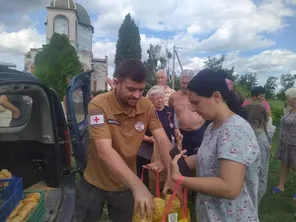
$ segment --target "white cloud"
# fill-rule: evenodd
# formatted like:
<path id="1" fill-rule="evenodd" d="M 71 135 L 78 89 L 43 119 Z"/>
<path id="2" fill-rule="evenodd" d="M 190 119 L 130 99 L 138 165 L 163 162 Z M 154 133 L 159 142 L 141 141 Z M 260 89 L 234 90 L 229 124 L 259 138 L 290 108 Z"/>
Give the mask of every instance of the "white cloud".
<path id="1" fill-rule="evenodd" d="M 250 0 L 188 0 L 180 1 L 176 0 L 150 1 L 122 0 L 118 1 L 112 0 L 77 0 L 90 11 L 95 29 L 94 37 L 103 37 L 103 40 L 93 42 L 93 52 L 95 58 L 104 58 L 106 54 L 109 59 L 109 75 L 112 76 L 114 70 L 115 40 L 120 26 L 126 14 L 130 12 L 136 23 L 141 28 L 145 28 L 149 30 L 162 32 L 160 36 L 165 35 L 168 39 L 148 36 L 141 33 L 142 55 L 143 60 L 147 59 L 147 51 L 150 43 L 165 45 L 170 49 L 175 45 L 183 50 L 178 50 L 183 67 L 195 70 L 202 69 L 207 58 L 201 51 L 238 51 L 227 54 L 225 63 L 227 67 L 235 66 L 237 71 L 241 73 L 252 71 L 257 72 L 259 76 L 277 75 L 287 72 L 296 71 L 295 61 L 296 57 L 295 53 L 285 50 L 266 50 L 271 46 L 276 49 L 276 43 L 271 36 L 285 27 L 284 18 L 288 16 L 294 16 L 294 11 L 288 6 L 296 4 L 295 0 L 262 0 L 258 6 Z M 32 25 L 32 20 L 21 11 L 19 6 L 13 14 L 20 13 L 20 20 L 17 31 L 8 30 L 7 23 L 9 16 L 5 18 L 5 23 L 0 19 L 0 61 L 12 62 L 23 65 L 23 54 L 31 48 L 40 47 L 45 41 L 45 36 L 40 34 Z M 258 49 L 264 51 L 257 55 L 246 56 L 236 53 L 246 50 Z M 34 9 L 47 5 L 47 0 L 41 0 Z M 32 5 L 24 8 L 23 12 L 29 12 L 31 7 L 35 0 L 30 0 Z M 176 60 L 176 71 L 181 71 Z M 12 3 L 16 4 L 19 1 L 13 0 Z M 188 48 L 197 50 L 184 50 Z M 9 9 L 13 9 L 12 4 Z M 171 35 L 172 31 L 176 35 Z M 42 18 L 42 22 L 46 19 Z"/>
<path id="2" fill-rule="evenodd" d="M 42 35 L 35 29 L 30 28 L 21 30 L 16 32 L 6 32 L 3 24 L 0 24 L 0 61 L 3 62 L 9 62 L 17 64 L 17 68 L 19 69 L 23 69 L 24 65 L 24 54 L 31 48 L 40 48 L 45 41 L 45 35 Z"/>
<path id="3" fill-rule="evenodd" d="M 110 1 L 98 0 L 87 0 L 82 3 L 92 11 L 98 13 L 98 18 L 94 23 L 95 31 L 95 35 L 102 37 L 106 36 L 111 37 L 115 37 L 125 15 L 130 12 L 132 16 L 140 27 L 158 31 L 173 31 L 184 32 L 193 38 L 200 35 L 208 35 L 204 41 L 196 39 L 196 44 L 199 49 L 205 49 L 210 50 L 214 49 L 235 50 L 246 50 L 269 47 L 275 44 L 275 42 L 265 37 L 264 34 L 276 32 L 285 26 L 283 18 L 287 16 L 293 16 L 294 12 L 287 6 L 295 0 L 263 0 L 260 5 L 256 5 L 250 0 L 222 0 L 224 1 L 212 0 L 205 1 L 201 0 L 187 0 L 183 1 L 173 0 L 166 0 L 162 1 L 154 0 L 148 2 L 133 0 Z"/>
<path id="4" fill-rule="evenodd" d="M 0 34 L 0 52 L 3 52 L 15 54 L 19 54 L 27 52 L 31 48 L 37 48 L 42 46 L 42 45 L 45 41 L 45 35 L 41 35 L 36 29 L 32 29 L 30 28 L 28 29 L 24 29 L 17 32 L 10 32 L 10 33 L 3 31 Z"/>
<path id="5" fill-rule="evenodd" d="M 289 50 L 266 50 L 258 54 L 245 56 L 244 54 L 240 55 L 236 52 L 231 52 L 226 54 L 225 58 L 224 67 L 227 68 L 235 67 L 235 72 L 240 74 L 244 74 L 249 72 L 256 73 L 258 78 L 259 84 L 263 85 L 266 81 L 269 76 L 274 76 L 278 77 L 282 74 L 292 73 L 296 73 L 296 62 L 295 64 L 296 57 L 296 53 Z M 199 70 L 204 68 L 204 62 L 208 59 L 205 57 L 198 57 L 196 56 L 191 58 L 184 65 L 185 68 L 189 68 L 195 70 Z M 215 56 L 221 56 L 220 54 Z"/>

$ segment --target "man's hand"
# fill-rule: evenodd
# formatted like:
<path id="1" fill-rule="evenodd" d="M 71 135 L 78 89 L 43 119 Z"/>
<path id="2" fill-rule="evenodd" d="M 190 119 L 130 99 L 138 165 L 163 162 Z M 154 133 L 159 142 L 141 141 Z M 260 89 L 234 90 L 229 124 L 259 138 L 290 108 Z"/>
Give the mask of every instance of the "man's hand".
<path id="1" fill-rule="evenodd" d="M 143 183 L 140 185 L 138 185 L 134 190 L 133 188 L 134 204 L 134 212 L 135 212 L 139 211 L 141 219 L 144 219 L 145 215 L 149 219 L 153 216 L 152 213 L 152 212 L 154 209 L 154 202 L 152 194 L 150 192 Z"/>
<path id="2" fill-rule="evenodd" d="M 183 139 L 183 135 L 181 133 L 179 129 L 175 129 L 175 132 L 174 132 L 176 140 L 181 141 Z"/>
<path id="3" fill-rule="evenodd" d="M 165 166 L 163 162 L 159 160 L 157 160 L 153 162 L 144 166 L 143 167 L 149 170 L 150 170 L 160 173 L 165 170 Z"/>
<path id="4" fill-rule="evenodd" d="M 15 118 L 19 118 L 20 114 L 19 108 L 18 110 L 17 108 L 11 111 L 12 113 L 12 117 Z"/>
<path id="5" fill-rule="evenodd" d="M 151 143 L 155 143 L 155 141 L 153 137 L 153 136 L 150 137 Z"/>

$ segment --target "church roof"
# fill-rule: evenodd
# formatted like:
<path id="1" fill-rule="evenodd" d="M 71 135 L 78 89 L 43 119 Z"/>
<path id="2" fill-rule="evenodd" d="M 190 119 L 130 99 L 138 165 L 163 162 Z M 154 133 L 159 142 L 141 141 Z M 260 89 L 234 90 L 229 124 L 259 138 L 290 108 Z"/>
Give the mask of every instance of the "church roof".
<path id="1" fill-rule="evenodd" d="M 76 4 L 77 9 L 78 21 L 80 23 L 88 26 L 92 26 L 91 25 L 90 17 L 86 9 L 81 5 L 77 3 Z"/>
<path id="2" fill-rule="evenodd" d="M 76 5 L 74 1 L 72 0 L 51 0 L 50 5 L 50 7 L 54 8 L 67 9 L 74 9 L 74 10 L 76 9 Z"/>

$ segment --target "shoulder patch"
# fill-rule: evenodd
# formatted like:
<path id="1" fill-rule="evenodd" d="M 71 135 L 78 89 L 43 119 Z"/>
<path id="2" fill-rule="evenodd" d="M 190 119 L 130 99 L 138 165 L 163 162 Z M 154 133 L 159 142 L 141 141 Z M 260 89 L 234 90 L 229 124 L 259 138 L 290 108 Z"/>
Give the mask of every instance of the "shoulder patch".
<path id="1" fill-rule="evenodd" d="M 90 125 L 103 125 L 104 123 L 104 118 L 103 114 L 98 114 L 96 115 L 90 115 Z"/>

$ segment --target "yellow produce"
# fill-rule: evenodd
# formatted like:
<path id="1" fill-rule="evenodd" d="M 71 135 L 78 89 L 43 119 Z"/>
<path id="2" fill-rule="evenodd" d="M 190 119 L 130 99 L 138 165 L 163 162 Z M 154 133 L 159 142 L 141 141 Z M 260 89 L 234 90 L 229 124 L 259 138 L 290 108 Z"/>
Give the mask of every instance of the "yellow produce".
<path id="1" fill-rule="evenodd" d="M 134 222 L 153 222 L 153 218 L 151 215 L 150 220 L 146 217 L 146 214 L 144 218 L 145 219 L 141 219 L 139 211 L 138 210 L 136 214 L 134 214 L 133 221 Z"/>
<path id="2" fill-rule="evenodd" d="M 16 216 L 20 210 L 23 206 L 23 204 L 24 206 L 23 201 L 20 201 L 18 205 L 16 207 L 12 212 L 8 218 L 8 220 L 9 220 Z"/>
<path id="3" fill-rule="evenodd" d="M 25 205 L 23 207 L 20 212 L 19 212 L 17 216 L 20 216 L 23 220 L 30 214 L 33 209 L 33 208 L 38 204 L 34 202 L 30 202 Z"/>
<path id="4" fill-rule="evenodd" d="M 25 221 L 21 218 L 23 217 L 18 216 L 14 217 L 12 220 L 8 220 L 8 222 L 21 222 Z"/>
<path id="5" fill-rule="evenodd" d="M 37 199 L 33 197 L 28 197 L 24 199 L 23 202 L 25 204 L 32 202 L 34 203 L 38 203 Z"/>
<path id="6" fill-rule="evenodd" d="M 22 222 L 26 220 L 33 210 L 37 205 L 40 199 L 40 193 L 29 193 L 26 198 L 20 202 L 10 215 L 8 218 L 7 222 Z"/>
<path id="7" fill-rule="evenodd" d="M 180 200 L 176 195 L 172 202 L 171 209 L 170 208 L 169 213 L 171 213 L 178 212 L 181 207 L 181 202 Z M 170 194 L 166 196 L 165 200 L 165 204 L 167 205 L 169 200 L 171 196 Z"/>
<path id="8" fill-rule="evenodd" d="M 30 193 L 29 195 L 28 193 L 26 197 L 29 198 L 34 198 L 37 202 L 38 203 L 40 199 L 41 195 L 40 193 Z"/>
<path id="9" fill-rule="evenodd" d="M 165 210 L 166 205 L 164 200 L 160 198 L 154 198 L 154 203 L 155 207 L 153 213 L 153 219 L 154 221 L 161 220 Z"/>
<path id="10" fill-rule="evenodd" d="M 12 174 L 6 169 L 2 169 L 0 172 L 0 179 L 10 179 L 12 178 Z M 0 183 L 0 187 L 5 186 L 3 187 L 7 187 L 9 183 L 7 182 L 3 182 L 5 183 Z"/>
<path id="11" fill-rule="evenodd" d="M 12 174 L 6 169 L 2 169 L 0 172 L 1 175 L 3 175 L 8 179 L 12 178 Z"/>

